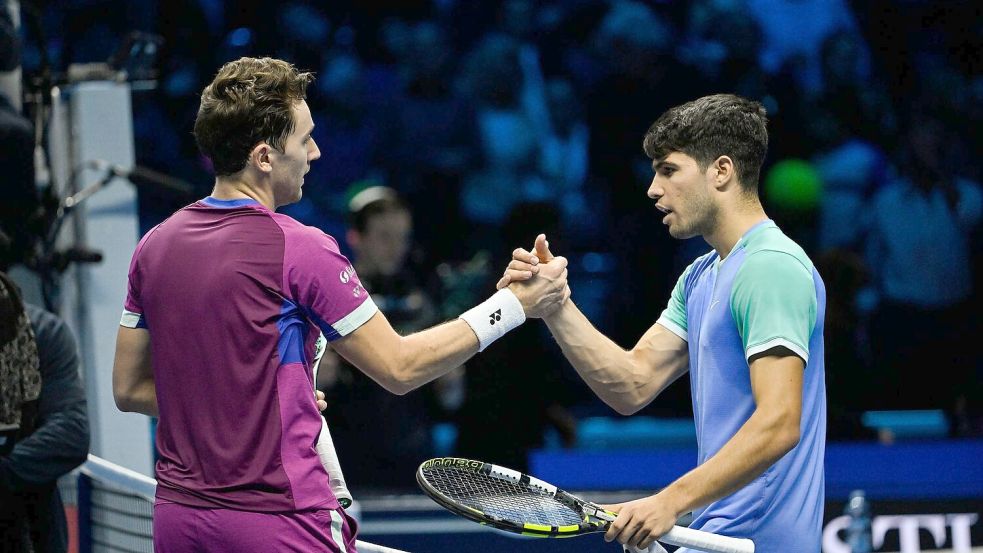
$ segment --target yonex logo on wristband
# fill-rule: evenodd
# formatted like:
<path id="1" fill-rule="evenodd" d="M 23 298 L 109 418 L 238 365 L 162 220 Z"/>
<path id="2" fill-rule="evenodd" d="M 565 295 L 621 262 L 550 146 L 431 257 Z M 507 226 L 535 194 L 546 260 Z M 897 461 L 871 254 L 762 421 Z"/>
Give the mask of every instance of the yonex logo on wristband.
<path id="1" fill-rule="evenodd" d="M 478 339 L 478 351 L 482 351 L 494 341 L 524 322 L 525 316 L 522 304 L 510 290 L 504 289 L 498 291 L 485 301 L 462 314 L 460 318 L 470 326 Z"/>

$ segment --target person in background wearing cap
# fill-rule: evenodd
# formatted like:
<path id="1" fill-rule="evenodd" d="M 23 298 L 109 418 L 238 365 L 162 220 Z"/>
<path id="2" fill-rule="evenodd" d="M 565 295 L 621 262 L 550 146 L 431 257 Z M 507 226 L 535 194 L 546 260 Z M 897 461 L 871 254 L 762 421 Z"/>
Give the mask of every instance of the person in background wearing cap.
<path id="1" fill-rule="evenodd" d="M 326 395 L 328 407 L 325 413 L 335 440 L 340 446 L 338 453 L 349 485 L 362 489 L 369 487 L 416 489 L 414 472 L 404 468 L 418 465 L 434 452 L 431 436 L 432 426 L 441 413 L 455 409 L 462 384 L 463 367 L 450 372 L 414 394 L 399 396 L 388 393 L 349 363 L 338 359 L 329 350 L 322 359 L 318 385 Z M 362 285 L 399 334 L 407 334 L 424 329 L 440 321 L 442 309 L 429 291 L 426 275 L 412 258 L 413 217 L 409 208 L 391 187 L 373 185 L 360 189 L 349 201 L 349 228 L 345 237 L 354 254 L 353 263 Z"/>

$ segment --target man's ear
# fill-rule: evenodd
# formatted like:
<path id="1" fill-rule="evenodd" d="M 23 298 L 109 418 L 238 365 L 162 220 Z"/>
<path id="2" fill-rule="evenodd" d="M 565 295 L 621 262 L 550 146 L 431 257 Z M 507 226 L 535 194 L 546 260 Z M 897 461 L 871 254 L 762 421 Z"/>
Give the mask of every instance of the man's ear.
<path id="1" fill-rule="evenodd" d="M 713 162 L 708 170 L 716 173 L 711 176 L 715 188 L 721 190 L 732 184 L 736 184 L 736 168 L 732 159 L 728 156 L 724 155 L 719 157 Z"/>
<path id="2" fill-rule="evenodd" d="M 265 142 L 259 142 L 250 152 L 248 163 L 262 172 L 267 173 L 272 172 L 272 164 L 270 158 L 273 152 L 273 148 Z"/>

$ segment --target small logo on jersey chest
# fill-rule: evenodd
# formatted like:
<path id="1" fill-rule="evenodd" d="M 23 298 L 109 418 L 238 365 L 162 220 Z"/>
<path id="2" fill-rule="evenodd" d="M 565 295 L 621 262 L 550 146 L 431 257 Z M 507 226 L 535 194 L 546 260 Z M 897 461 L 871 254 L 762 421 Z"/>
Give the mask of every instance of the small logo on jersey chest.
<path id="1" fill-rule="evenodd" d="M 490 323 L 492 325 L 501 320 L 501 309 L 499 309 L 489 315 Z"/>
<path id="2" fill-rule="evenodd" d="M 353 266 L 349 264 L 340 274 L 340 281 L 343 283 L 348 283 L 354 275 L 355 271 Z"/>

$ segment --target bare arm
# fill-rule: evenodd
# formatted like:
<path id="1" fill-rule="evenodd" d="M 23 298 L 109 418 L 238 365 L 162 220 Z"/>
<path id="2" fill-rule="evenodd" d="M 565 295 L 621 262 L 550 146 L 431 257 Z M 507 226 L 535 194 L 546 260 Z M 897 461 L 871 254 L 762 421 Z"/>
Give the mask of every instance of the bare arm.
<path id="1" fill-rule="evenodd" d="M 478 352 L 478 340 L 468 324 L 462 320 L 458 319 L 403 337 L 396 332 L 382 313 L 378 311 L 369 321 L 347 336 L 337 340 L 331 345 L 339 354 L 390 392 L 402 395 L 437 378 L 461 365 Z"/>
<path id="2" fill-rule="evenodd" d="M 149 332 L 145 329 L 119 326 L 113 371 L 113 393 L 117 407 L 122 411 L 139 413 L 155 417 L 159 415 L 151 357 Z"/>
<path id="3" fill-rule="evenodd" d="M 798 444 L 801 415 L 804 361 L 784 348 L 776 348 L 752 359 L 750 366 L 751 387 L 757 407 L 751 416 L 731 439 L 712 457 L 654 496 L 610 507 L 620 515 L 606 535 L 606 539 L 637 546 L 645 547 L 670 529 L 679 516 L 693 509 L 735 492 L 752 481 Z"/>
<path id="4" fill-rule="evenodd" d="M 449 372 L 465 362 L 478 352 L 479 343 L 474 331 L 464 320 L 458 319 L 403 337 L 396 332 L 380 311 L 359 328 L 332 343 L 334 350 L 386 389 L 396 394 L 404 394 Z M 544 265 L 539 278 L 533 281 L 513 284 L 510 288 L 520 302 L 527 317 L 540 317 L 552 311 L 569 296 L 566 281 L 566 260 L 558 257 L 552 264 Z"/>
<path id="5" fill-rule="evenodd" d="M 633 414 L 648 404 L 669 385 L 688 370 L 688 356 L 687 343 L 682 339 L 659 324 L 654 324 L 641 338 L 633 349 L 627 351 L 605 336 L 594 327 L 572 301 L 568 301 L 552 315 L 544 319 L 565 355 L 581 377 L 600 399 L 623 415 Z"/>
<path id="6" fill-rule="evenodd" d="M 544 320 L 567 358 L 581 377 L 600 399 L 623 415 L 633 414 L 649 403 L 668 386 L 688 370 L 688 350 L 686 341 L 659 324 L 653 325 L 641 338 L 633 349 L 627 351 L 599 332 L 572 302 L 568 301 Z M 531 280 L 534 275 L 540 275 L 542 265 L 553 259 L 545 235 L 536 237 L 533 254 L 520 248 L 513 251 L 513 259 L 498 284 L 499 288 Z"/>

